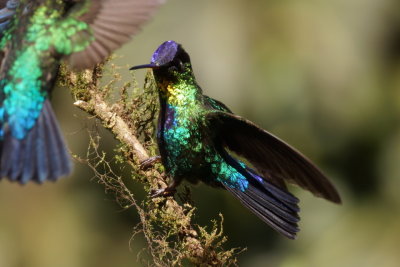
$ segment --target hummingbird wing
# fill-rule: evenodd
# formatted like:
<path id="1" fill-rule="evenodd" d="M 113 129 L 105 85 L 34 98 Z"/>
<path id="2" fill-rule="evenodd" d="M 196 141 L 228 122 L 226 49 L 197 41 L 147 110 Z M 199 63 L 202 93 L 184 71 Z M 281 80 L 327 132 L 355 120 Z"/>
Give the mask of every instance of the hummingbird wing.
<path id="1" fill-rule="evenodd" d="M 206 115 L 206 119 L 211 127 L 217 132 L 217 137 L 228 149 L 245 158 L 259 171 L 264 174 L 265 173 L 272 177 L 278 177 L 296 184 L 316 195 L 336 203 L 341 203 L 340 196 L 334 187 L 316 166 L 302 154 L 281 140 L 256 125 L 250 121 L 236 115 L 230 113 L 219 111 L 213 111 Z"/>
<path id="2" fill-rule="evenodd" d="M 241 201 L 242 204 L 275 230 L 289 238 L 294 240 L 299 229 L 297 224 L 300 219 L 298 215 L 299 209 L 298 204 L 299 200 L 289 192 L 285 190 L 286 188 L 284 181 L 275 177 L 269 177 L 268 180 L 265 179 L 243 163 L 231 156 L 221 147 L 220 154 L 229 165 L 236 169 L 237 173 L 232 174 L 238 176 L 242 175 L 246 178 L 247 186 L 245 190 L 241 190 L 240 187 L 231 184 L 235 179 L 231 176 L 229 182 L 225 181 L 221 181 L 222 185 L 237 198 Z M 223 103 L 210 97 L 204 95 L 204 103 L 206 107 L 212 110 L 221 111 L 232 113 L 230 109 Z"/>
<path id="3" fill-rule="evenodd" d="M 205 95 L 203 95 L 205 104 L 208 108 L 212 109 L 226 112 L 231 113 L 233 113 L 225 104 L 217 100 Z"/>
<path id="4" fill-rule="evenodd" d="M 89 1 L 87 0 L 72 10 L 69 17 L 73 17 L 88 24 L 90 29 L 81 31 L 74 37 L 76 46 L 82 45 L 82 40 L 92 40 L 82 51 L 76 52 L 71 55 L 68 60 L 71 66 L 76 69 L 81 69 L 90 68 L 99 63 L 112 53 L 116 49 L 126 42 L 130 40 L 131 36 L 137 33 L 142 25 L 150 19 L 157 7 L 159 7 L 163 0 L 109 0 Z M 82 13 L 82 6 L 88 8 Z"/>
<path id="5" fill-rule="evenodd" d="M 216 110 L 223 111 L 233 114 L 233 113 L 226 105 L 219 101 L 208 96 L 204 95 L 203 96 L 205 100 L 205 106 L 212 110 Z M 275 176 L 269 176 L 269 180 L 274 184 L 280 188 L 283 189 L 287 189 L 285 182 L 281 177 Z M 264 174 L 262 175 L 268 176 L 268 174 Z"/>

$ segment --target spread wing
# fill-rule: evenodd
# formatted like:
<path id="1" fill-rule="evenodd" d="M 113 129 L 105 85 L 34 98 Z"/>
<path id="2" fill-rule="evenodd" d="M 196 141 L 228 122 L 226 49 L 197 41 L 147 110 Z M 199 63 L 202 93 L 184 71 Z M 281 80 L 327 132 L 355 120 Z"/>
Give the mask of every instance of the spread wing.
<path id="1" fill-rule="evenodd" d="M 77 43 L 81 40 L 93 40 L 87 45 L 83 51 L 73 53 L 68 60 L 71 66 L 76 69 L 83 69 L 92 67 L 103 60 L 116 49 L 126 42 L 130 40 L 131 36 L 137 33 L 145 22 L 149 20 L 157 8 L 165 0 L 108 0 L 88 1 L 88 0 L 83 3 L 76 6 L 71 12 L 70 16 L 89 24 L 89 29 L 84 31 L 79 32 L 78 36 L 74 37 Z"/>
<path id="2" fill-rule="evenodd" d="M 209 125 L 218 132 L 218 138 L 228 149 L 245 158 L 261 173 L 266 173 L 273 177 L 277 177 L 284 180 L 292 182 L 310 191 L 314 194 L 336 203 L 341 203 L 339 194 L 330 182 L 314 164 L 310 162 L 307 158 L 290 146 L 271 134 L 245 119 L 233 114 L 220 111 L 216 111 L 208 113 L 207 118 Z"/>

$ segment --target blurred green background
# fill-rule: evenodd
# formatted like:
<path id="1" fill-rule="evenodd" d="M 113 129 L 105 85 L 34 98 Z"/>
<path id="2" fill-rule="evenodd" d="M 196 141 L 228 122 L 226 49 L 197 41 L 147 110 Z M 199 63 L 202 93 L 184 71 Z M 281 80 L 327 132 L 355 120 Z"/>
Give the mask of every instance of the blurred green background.
<path id="1" fill-rule="evenodd" d="M 239 266 L 323 267 L 328 266 L 400 266 L 400 130 L 399 126 L 400 104 L 400 2 L 396 0 L 206 0 L 200 1 L 170 0 L 135 39 L 118 51 L 116 63 L 126 66 L 148 63 L 153 52 L 163 41 L 172 39 L 181 43 L 190 54 L 197 78 L 205 93 L 224 102 L 236 113 L 245 116 L 293 145 L 317 163 L 338 187 L 343 199 L 343 206 L 334 205 L 296 188 L 292 189 L 301 200 L 301 231 L 296 241 L 290 241 L 275 233 L 242 206 L 226 192 L 201 185 L 192 187 L 195 202 L 198 208 L 196 221 L 203 225 L 223 212 L 225 232 L 229 237 L 228 247 L 247 247 L 248 251 L 239 256 Z M 76 162 L 73 177 L 40 186 L 32 184 L 22 186 L 4 181 L 0 183 L 0 267 L 107 266 L 139 266 L 137 255 L 144 245 L 139 237 L 129 244 L 133 228 L 138 220 L 134 209 L 122 211 L 113 200 L 113 195 L 104 195 L 104 188 L 91 179 L 93 173 L 85 166 Z M 85 155 L 87 144 L 87 116 L 74 107 L 67 88 L 60 88 L 54 93 L 53 102 L 71 151 L 75 154 Z M 105 133 L 103 142 L 114 144 L 110 134 Z M 135 74 L 139 81 L 143 82 L 144 70 Z M 122 70 L 125 79 L 130 79 L 128 71 Z"/>

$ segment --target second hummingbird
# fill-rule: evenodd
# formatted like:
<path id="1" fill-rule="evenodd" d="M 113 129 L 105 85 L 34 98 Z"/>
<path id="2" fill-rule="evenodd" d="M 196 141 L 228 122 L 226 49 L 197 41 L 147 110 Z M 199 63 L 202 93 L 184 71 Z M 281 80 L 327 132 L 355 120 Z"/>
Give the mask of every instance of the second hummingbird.
<path id="1" fill-rule="evenodd" d="M 49 95 L 54 86 L 61 59 L 66 59 L 74 69 L 90 68 L 103 60 L 113 51 L 129 40 L 132 35 L 138 32 L 141 25 L 148 20 L 162 1 L 158 0 L 32 0 L 21 2 L 27 5 L 23 12 L 21 7 L 0 43 L 0 179 L 6 176 L 9 180 L 24 183 L 31 181 L 41 183 L 47 180 L 55 180 L 70 173 L 71 169 L 70 158 L 49 101 Z"/>
<path id="2" fill-rule="evenodd" d="M 162 162 L 168 175 L 173 178 L 169 187 L 156 191 L 155 196 L 172 194 L 177 186 L 184 178 L 193 183 L 200 181 L 213 186 L 225 188 L 241 201 L 244 205 L 274 229 L 289 238 L 295 238 L 298 231 L 299 211 L 297 198 L 287 191 L 286 182 L 293 182 L 316 195 L 336 203 L 341 202 L 338 192 L 321 171 L 304 156 L 279 139 L 248 120 L 234 114 L 222 103 L 203 94 L 195 78 L 189 56 L 179 43 L 168 41 L 160 45 L 153 55 L 150 64 L 135 66 L 130 69 L 151 68 L 159 91 L 160 111 L 158 120 L 157 139 Z M 249 166 L 232 154 L 232 152 L 246 159 L 253 167 Z"/>

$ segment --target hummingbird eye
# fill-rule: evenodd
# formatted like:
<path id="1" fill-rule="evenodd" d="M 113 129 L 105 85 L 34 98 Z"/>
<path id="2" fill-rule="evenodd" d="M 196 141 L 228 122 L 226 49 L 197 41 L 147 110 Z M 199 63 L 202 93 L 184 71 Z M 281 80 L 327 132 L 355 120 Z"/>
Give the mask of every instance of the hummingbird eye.
<path id="1" fill-rule="evenodd" d="M 184 63 L 180 60 L 178 59 L 176 63 L 177 69 L 181 72 L 183 72 L 185 68 Z"/>
<path id="2" fill-rule="evenodd" d="M 182 61 L 180 59 L 179 62 L 179 67 L 182 72 L 185 68 L 185 67 Z"/>
<path id="3" fill-rule="evenodd" d="M 184 63 L 181 60 L 177 59 L 173 61 L 171 66 L 167 69 L 171 72 L 183 72 L 185 69 Z"/>
<path id="4" fill-rule="evenodd" d="M 172 72 L 177 72 L 178 70 L 179 69 L 175 66 L 173 65 L 169 67 L 168 70 L 169 72 L 174 73 Z"/>

